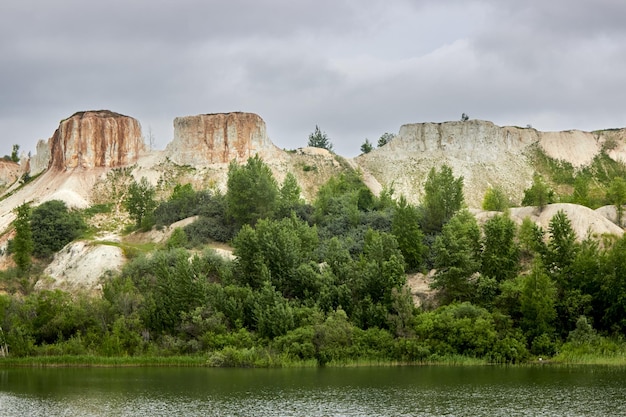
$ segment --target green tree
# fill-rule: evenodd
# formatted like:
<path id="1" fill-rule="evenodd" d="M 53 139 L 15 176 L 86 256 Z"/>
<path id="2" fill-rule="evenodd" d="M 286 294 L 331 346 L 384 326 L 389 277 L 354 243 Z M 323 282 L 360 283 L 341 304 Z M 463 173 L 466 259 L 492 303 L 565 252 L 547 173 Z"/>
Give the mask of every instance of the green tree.
<path id="1" fill-rule="evenodd" d="M 234 253 L 237 257 L 239 276 L 240 283 L 249 285 L 253 288 L 258 288 L 267 280 L 280 292 L 287 297 L 295 297 L 302 298 L 306 293 L 311 291 L 310 285 L 315 285 L 308 280 L 299 281 L 299 278 L 306 278 L 298 268 L 303 264 L 307 264 L 313 260 L 314 253 L 318 243 L 317 229 L 293 217 L 278 220 L 261 219 L 253 230 L 248 224 L 243 227 L 233 241 Z"/>
<path id="2" fill-rule="evenodd" d="M 519 229 L 518 238 L 520 245 L 522 260 L 528 260 L 534 258 L 535 253 L 545 257 L 547 250 L 546 242 L 545 244 L 544 239 L 545 231 L 528 217 L 525 217 L 522 221 Z"/>
<path id="3" fill-rule="evenodd" d="M 314 132 L 309 135 L 308 142 L 308 147 L 316 147 L 325 149 L 332 152 L 333 146 L 326 134 L 326 133 L 321 131 L 317 125 Z"/>
<path id="4" fill-rule="evenodd" d="M 622 227 L 622 221 L 624 209 L 624 204 L 626 204 L 626 181 L 621 177 L 614 177 L 611 181 L 609 188 L 606 193 L 606 197 L 609 202 L 616 207 L 617 219 L 617 224 Z"/>
<path id="5" fill-rule="evenodd" d="M 148 181 L 146 177 L 142 177 L 139 182 L 133 180 L 129 186 L 127 194 L 123 202 L 123 204 L 130 216 L 136 223 L 137 227 L 147 226 L 146 220 L 149 219 L 157 205 L 155 200 L 156 190 Z"/>
<path id="6" fill-rule="evenodd" d="M 590 179 L 589 175 L 577 174 L 574 183 L 574 189 L 572 197 L 572 203 L 589 207 L 591 203 L 589 192 L 589 187 Z"/>
<path id="7" fill-rule="evenodd" d="M 419 225 L 419 213 L 415 207 L 409 204 L 402 195 L 393 211 L 392 224 L 392 233 L 396 238 L 400 249 L 409 270 L 416 270 L 422 266 L 423 259 L 427 249 L 423 242 L 424 236 Z"/>
<path id="8" fill-rule="evenodd" d="M 433 288 L 440 290 L 440 297 L 445 304 L 454 301 L 470 301 L 474 295 L 475 285 L 471 277 L 480 270 L 480 230 L 475 218 L 467 210 L 463 210 L 453 217 L 443 228 L 441 234 L 437 236 L 434 245 L 436 273 L 432 284 Z"/>
<path id="9" fill-rule="evenodd" d="M 18 163 L 20 159 L 19 156 L 19 151 L 20 147 L 18 144 L 14 144 L 12 148 L 11 159 L 13 162 Z"/>
<path id="10" fill-rule="evenodd" d="M 230 164 L 228 173 L 226 198 L 227 214 L 239 226 L 246 224 L 254 225 L 259 219 L 270 218 L 275 214 L 279 192 L 278 187 L 270 169 L 259 156 L 249 158 L 245 165 L 239 165 L 234 161 Z"/>
<path id="11" fill-rule="evenodd" d="M 371 296 L 374 302 L 382 301 L 388 307 L 391 302 L 392 289 L 399 290 L 406 282 L 403 257 L 399 249 L 395 237 L 391 234 L 368 229 L 365 235 L 363 253 L 359 261 L 369 264 L 367 268 L 372 274 L 365 277 L 365 283 L 367 290 L 367 295 Z"/>
<path id="12" fill-rule="evenodd" d="M 482 242 L 483 249 L 481 256 L 482 260 L 481 273 L 485 276 L 495 278 L 498 282 L 515 277 L 519 269 L 520 252 L 516 239 L 516 226 L 509 216 L 505 214 L 503 215 L 497 215 L 488 220 L 483 226 L 484 236 Z"/>
<path id="13" fill-rule="evenodd" d="M 256 329 L 261 337 L 269 339 L 284 335 L 295 327 L 294 315 L 293 310 L 287 299 L 284 298 L 270 283 L 266 281 L 258 292 L 254 308 L 254 316 L 256 323 Z"/>
<path id="14" fill-rule="evenodd" d="M 385 145 L 395 138 L 395 135 L 391 133 L 387 133 L 387 132 L 383 134 L 382 134 L 378 141 L 377 146 L 380 147 L 384 146 Z"/>
<path id="15" fill-rule="evenodd" d="M 32 210 L 30 225 L 33 237 L 33 255 L 39 258 L 45 258 L 49 257 L 61 249 L 67 244 L 77 238 L 86 230 L 86 226 L 81 216 L 78 212 L 69 210 L 64 202 L 59 200 L 52 200 L 43 203 Z"/>
<path id="16" fill-rule="evenodd" d="M 286 176 L 279 190 L 278 199 L 277 217 L 288 217 L 292 211 L 297 212 L 300 207 L 304 205 L 304 202 L 301 196 L 301 189 L 295 176 L 290 171 Z"/>
<path id="17" fill-rule="evenodd" d="M 449 165 L 444 164 L 438 172 L 434 167 L 430 170 L 424 186 L 423 209 L 424 209 L 423 228 L 426 232 L 431 233 L 439 232 L 444 224 L 454 216 L 462 207 L 464 203 L 463 186 L 463 177 L 455 178 Z"/>
<path id="18" fill-rule="evenodd" d="M 371 142 L 366 138 L 364 143 L 362 144 L 360 148 L 361 152 L 365 154 L 370 152 L 373 150 L 373 146 Z"/>
<path id="19" fill-rule="evenodd" d="M 555 285 L 550 278 L 544 271 L 544 267 L 540 259 L 536 257 L 532 267 L 531 273 L 524 278 L 520 300 L 522 317 L 521 326 L 527 336 L 531 341 L 545 334 L 549 336 L 554 332 L 554 321 L 556 317 L 555 301 L 556 299 L 556 289 Z"/>
<path id="20" fill-rule="evenodd" d="M 626 237 L 621 237 L 609 249 L 602 265 L 600 306 L 599 311 L 603 312 L 603 316 L 601 322 L 603 328 L 618 334 L 623 334 L 626 330 Z"/>
<path id="21" fill-rule="evenodd" d="M 538 206 L 542 210 L 547 205 L 555 202 L 554 192 L 545 182 L 539 174 L 533 174 L 533 182 L 530 188 L 524 190 L 524 196 L 522 202 L 522 206 Z"/>
<path id="22" fill-rule="evenodd" d="M 15 221 L 14 221 L 15 235 L 11 245 L 11 249 L 13 253 L 13 258 L 18 268 L 19 274 L 25 274 L 30 268 L 32 261 L 31 257 L 33 250 L 33 241 L 30 223 L 31 209 L 28 203 L 24 203 L 15 209 L 16 217 Z"/>
<path id="23" fill-rule="evenodd" d="M 482 206 L 483 210 L 494 211 L 504 211 L 510 207 L 510 203 L 506 195 L 501 187 L 490 187 L 486 192 L 483 201 Z"/>
<path id="24" fill-rule="evenodd" d="M 577 237 L 570 220 L 563 210 L 559 210 L 552 218 L 549 224 L 549 232 L 550 238 L 548 244 L 546 257 L 545 261 L 548 269 L 559 284 L 560 287 L 564 287 L 569 277 L 572 265 L 581 246 L 577 242 Z"/>

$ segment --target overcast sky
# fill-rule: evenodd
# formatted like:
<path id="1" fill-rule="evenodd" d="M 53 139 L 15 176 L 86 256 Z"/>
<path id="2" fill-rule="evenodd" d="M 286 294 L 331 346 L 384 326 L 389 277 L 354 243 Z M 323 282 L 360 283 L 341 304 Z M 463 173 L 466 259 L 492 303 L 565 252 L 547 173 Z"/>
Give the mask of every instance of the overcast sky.
<path id="1" fill-rule="evenodd" d="M 462 113 L 501 125 L 532 126 L 540 130 L 596 129 L 626 126 L 626 0 L 170 0 L 1 0 L 0 5 L 0 155 L 9 154 L 15 142 L 25 151 L 34 150 L 37 139 L 49 139 L 61 120 L 81 110 L 109 109 L 139 119 L 146 137 L 150 128 L 159 149 L 172 140 L 174 117 L 236 110 L 257 113 L 265 120 L 270 138 L 278 147 L 291 149 L 304 146 L 316 125 L 326 132 L 338 153 L 354 157 L 366 137 L 375 143 L 383 132 L 397 133 L 402 124 L 459 120 Z"/>

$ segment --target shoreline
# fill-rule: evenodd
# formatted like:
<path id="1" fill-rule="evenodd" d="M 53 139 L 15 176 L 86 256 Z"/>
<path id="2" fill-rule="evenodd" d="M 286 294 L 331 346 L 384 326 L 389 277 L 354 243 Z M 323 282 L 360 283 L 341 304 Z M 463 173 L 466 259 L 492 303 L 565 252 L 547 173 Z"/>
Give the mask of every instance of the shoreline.
<path id="1" fill-rule="evenodd" d="M 626 366 L 626 357 L 589 357 L 576 360 L 564 360 L 557 357 L 545 359 L 539 358 L 519 363 L 495 363 L 482 359 L 467 357 L 455 357 L 415 362 L 403 362 L 390 360 L 366 359 L 343 361 L 333 361 L 320 366 L 315 360 L 282 360 L 276 358 L 269 362 L 246 363 L 237 365 L 216 364 L 211 362 L 210 356 L 168 356 L 164 357 L 152 356 L 121 357 L 83 356 L 39 356 L 15 358 L 0 358 L 0 368 L 112 368 L 135 367 L 197 367 L 216 368 L 249 369 L 294 368 L 344 368 L 367 367 L 404 367 L 427 366 L 503 366 L 507 367 L 542 366 L 610 366 L 621 367 Z"/>

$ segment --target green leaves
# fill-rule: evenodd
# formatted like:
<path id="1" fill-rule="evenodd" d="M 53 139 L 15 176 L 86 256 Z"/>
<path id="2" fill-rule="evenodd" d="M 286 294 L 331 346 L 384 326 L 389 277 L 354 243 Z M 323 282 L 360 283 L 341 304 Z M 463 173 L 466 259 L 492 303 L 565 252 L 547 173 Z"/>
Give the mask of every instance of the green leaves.
<path id="1" fill-rule="evenodd" d="M 317 125 L 314 132 L 309 135 L 308 142 L 308 147 L 316 147 L 325 149 L 332 152 L 333 146 L 326 134 L 326 133 L 321 131 Z"/>
<path id="2" fill-rule="evenodd" d="M 464 203 L 463 186 L 463 177 L 454 178 L 451 167 L 444 164 L 438 172 L 434 167 L 430 171 L 424 186 L 423 206 L 424 210 L 423 229 L 428 233 L 436 233 L 440 231 L 445 223 L 452 218 L 453 215 L 462 208 Z"/>
<path id="3" fill-rule="evenodd" d="M 520 253 L 518 245 L 515 240 L 516 234 L 516 225 L 507 214 L 503 215 L 496 215 L 485 223 L 483 227 L 484 235 L 482 243 L 483 247 L 481 257 L 482 261 L 481 270 L 482 274 L 489 277 L 494 278 L 499 282 L 503 280 L 515 277 L 519 269 Z"/>
<path id="4" fill-rule="evenodd" d="M 475 286 L 471 280 L 472 275 L 480 269 L 480 230 L 475 219 L 466 209 L 453 217 L 443 228 L 442 232 L 436 239 L 434 244 L 435 258 L 435 267 L 438 271 L 434 278 L 433 287 L 441 290 L 442 300 L 446 303 L 453 301 L 466 301 L 472 298 Z"/>
<path id="5" fill-rule="evenodd" d="M 143 222 L 150 216 L 157 205 L 155 199 L 156 190 L 148 181 L 146 177 L 142 177 L 139 182 L 133 181 L 129 186 L 127 194 L 123 202 L 123 204 L 130 216 L 136 223 L 136 227 L 147 226 L 149 225 Z"/>
<path id="6" fill-rule="evenodd" d="M 617 224 L 621 226 L 622 225 L 623 211 L 624 211 L 623 207 L 626 202 L 626 179 L 617 176 L 612 179 L 606 194 L 607 198 L 611 204 L 615 205 L 617 214 Z"/>
<path id="7" fill-rule="evenodd" d="M 248 159 L 247 163 L 241 166 L 233 161 L 229 167 L 226 198 L 227 208 L 227 214 L 240 226 L 246 224 L 253 225 L 260 219 L 272 217 L 276 209 L 278 193 L 278 187 L 270 169 L 259 156 L 255 156 Z"/>
<path id="8" fill-rule="evenodd" d="M 31 256 L 34 246 L 30 224 L 31 209 L 28 203 L 24 203 L 15 209 L 16 215 L 16 219 L 13 224 L 14 224 L 16 234 L 11 244 L 10 248 L 13 254 L 14 260 L 21 274 L 27 273 L 32 263 Z"/>
<path id="9" fill-rule="evenodd" d="M 419 225 L 420 217 L 416 208 L 408 203 L 404 197 L 401 197 L 393 212 L 392 225 L 392 233 L 396 238 L 399 247 L 409 270 L 417 270 L 422 266 L 423 260 L 428 249 L 423 242 L 424 236 Z"/>
<path id="10" fill-rule="evenodd" d="M 554 203 L 556 199 L 554 192 L 538 173 L 533 176 L 533 182 L 530 188 L 525 190 L 522 202 L 522 206 L 538 206 L 541 210 L 548 204 Z"/>
<path id="11" fill-rule="evenodd" d="M 81 235 L 86 228 L 86 226 L 79 213 L 74 211 L 69 210 L 64 202 L 59 200 L 53 200 L 43 203 L 33 209 L 31 217 L 31 228 L 33 236 L 33 255 L 39 258 L 47 258 Z"/>

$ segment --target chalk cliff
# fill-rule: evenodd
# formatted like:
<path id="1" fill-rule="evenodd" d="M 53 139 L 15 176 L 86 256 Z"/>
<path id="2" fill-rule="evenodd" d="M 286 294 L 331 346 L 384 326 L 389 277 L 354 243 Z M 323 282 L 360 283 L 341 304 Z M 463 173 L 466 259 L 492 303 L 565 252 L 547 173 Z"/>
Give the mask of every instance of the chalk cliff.
<path id="1" fill-rule="evenodd" d="M 397 136 L 387 144 L 369 153 L 357 157 L 356 161 L 364 171 L 368 171 L 383 185 L 393 184 L 397 194 L 403 194 L 412 202 L 419 203 L 428 171 L 433 167 L 438 167 L 445 163 L 451 166 L 455 175 L 464 177 L 464 192 L 468 206 L 479 208 L 488 187 L 500 186 L 516 203 L 520 204 L 524 189 L 531 185 L 533 172 L 532 150 L 538 147 L 551 158 L 568 162 L 577 168 L 589 165 L 602 148 L 612 142 L 614 147 L 609 153 L 612 158 L 626 160 L 626 150 L 624 146 L 625 129 L 596 132 L 569 131 L 555 132 L 541 132 L 531 128 L 501 127 L 487 121 L 471 120 L 460 122 L 406 124 L 401 127 Z"/>
<path id="2" fill-rule="evenodd" d="M 104 110 L 79 112 L 62 121 L 52 137 L 47 141 L 50 154 L 49 168 L 64 170 L 76 168 L 81 168 L 85 169 L 103 167 L 109 168 L 130 165 L 136 162 L 139 155 L 144 149 L 144 145 L 139 122 L 133 118 L 109 111 Z"/>
<path id="3" fill-rule="evenodd" d="M 4 189 L 12 184 L 19 178 L 21 174 L 21 170 L 20 165 L 10 160 L 0 159 L 0 190 Z"/>
<path id="4" fill-rule="evenodd" d="M 174 118 L 174 140 L 167 145 L 166 154 L 172 162 L 181 165 L 200 166 L 210 164 L 225 164 L 235 160 L 240 163 L 245 163 L 248 158 L 258 154 L 265 159 L 269 159 L 280 151 L 267 136 L 265 122 L 258 115 L 251 113 L 234 112 L 230 113 L 207 114 Z"/>

